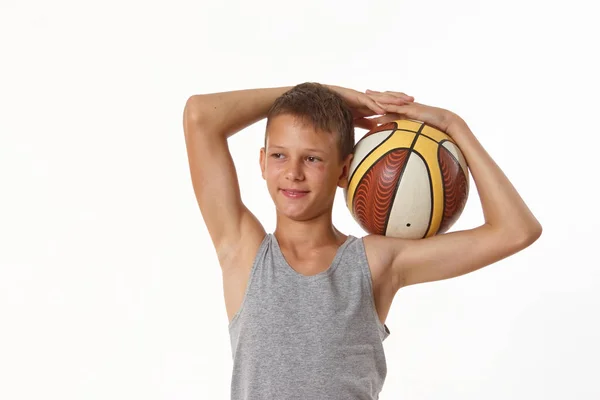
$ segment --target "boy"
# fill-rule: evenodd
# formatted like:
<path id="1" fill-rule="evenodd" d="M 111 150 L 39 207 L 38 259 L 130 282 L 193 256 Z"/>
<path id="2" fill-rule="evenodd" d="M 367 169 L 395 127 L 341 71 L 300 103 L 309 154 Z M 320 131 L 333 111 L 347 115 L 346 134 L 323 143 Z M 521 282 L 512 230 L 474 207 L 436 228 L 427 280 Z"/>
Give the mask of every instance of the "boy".
<path id="1" fill-rule="evenodd" d="M 401 287 L 459 276 L 496 262 L 529 246 L 541 235 L 542 228 L 507 178 L 483 148 L 461 118 L 450 111 L 417 103 L 404 93 L 368 91 L 364 93 L 336 86 L 305 83 L 292 87 L 247 90 L 191 96 L 184 109 L 184 130 L 193 188 L 222 269 L 225 299 L 233 357 L 231 398 L 256 400 L 275 399 L 378 399 L 387 372 L 382 343 L 390 333 L 385 323 L 394 296 Z M 374 235 L 359 238 L 341 233 L 332 225 L 332 208 L 337 187 L 346 187 L 354 143 L 354 126 L 368 129 L 399 118 L 415 119 L 432 125 L 452 136 L 465 156 L 478 189 L 485 218 L 483 226 L 469 230 L 453 232 L 419 240 L 410 240 Z M 229 136 L 266 117 L 265 146 L 260 149 L 260 167 L 276 209 L 276 230 L 268 235 L 258 220 L 242 203 L 234 165 L 226 143 Z"/>

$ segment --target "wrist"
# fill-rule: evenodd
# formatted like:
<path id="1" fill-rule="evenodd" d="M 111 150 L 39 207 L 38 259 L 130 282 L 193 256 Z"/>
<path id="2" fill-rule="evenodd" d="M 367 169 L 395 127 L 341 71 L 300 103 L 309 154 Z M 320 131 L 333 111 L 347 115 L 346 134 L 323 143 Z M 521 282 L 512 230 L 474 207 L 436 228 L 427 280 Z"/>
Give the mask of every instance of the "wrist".
<path id="1" fill-rule="evenodd" d="M 455 115 L 449 121 L 448 127 L 446 133 L 454 139 L 457 139 L 461 137 L 465 137 L 473 134 L 470 129 L 467 123 L 461 118 Z"/>
<path id="2" fill-rule="evenodd" d="M 468 126 L 467 125 L 465 121 L 459 116 L 452 112 L 448 112 L 450 113 L 446 115 L 445 119 L 446 123 L 445 124 L 447 127 L 447 133 L 451 132 L 452 131 L 461 130 Z"/>

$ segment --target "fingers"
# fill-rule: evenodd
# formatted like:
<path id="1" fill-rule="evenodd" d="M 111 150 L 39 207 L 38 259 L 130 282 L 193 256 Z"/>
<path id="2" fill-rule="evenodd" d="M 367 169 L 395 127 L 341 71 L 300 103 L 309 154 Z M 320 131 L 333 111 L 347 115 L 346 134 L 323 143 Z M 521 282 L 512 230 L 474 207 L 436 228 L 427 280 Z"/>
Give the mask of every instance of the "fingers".
<path id="1" fill-rule="evenodd" d="M 388 113 L 379 117 L 369 118 L 358 118 L 354 120 L 354 126 L 369 130 L 376 128 L 380 125 L 390 122 L 407 119 L 409 118 L 405 115 L 396 113 Z"/>
<path id="2" fill-rule="evenodd" d="M 389 113 L 382 116 L 374 118 L 366 119 L 368 118 L 358 118 L 354 120 L 354 126 L 368 130 L 371 130 L 376 128 L 380 125 L 390 122 L 407 119 L 406 115 L 391 113 Z"/>
<path id="3" fill-rule="evenodd" d="M 381 125 L 390 122 L 404 119 L 408 118 L 405 115 L 393 113 L 389 113 L 378 118 L 374 118 L 370 121 L 372 121 L 377 125 Z"/>
<path id="4" fill-rule="evenodd" d="M 385 114 L 385 110 L 383 107 L 383 105 L 377 102 L 373 99 L 368 96 L 365 96 L 364 100 L 365 104 L 368 108 L 374 112 L 379 115 L 381 115 Z"/>
<path id="5" fill-rule="evenodd" d="M 444 109 L 425 105 L 414 102 L 413 103 L 402 105 L 385 104 L 383 105 L 387 113 L 392 114 L 401 114 L 404 119 L 411 119 L 421 121 L 442 131 L 446 132 L 450 123 L 451 123 L 454 114 Z"/>
<path id="6" fill-rule="evenodd" d="M 367 89 L 366 92 L 374 94 L 378 94 L 391 96 L 403 98 L 407 99 L 414 99 L 414 97 L 406 94 L 402 92 L 388 91 L 383 92 L 371 90 L 372 89 Z"/>
<path id="7" fill-rule="evenodd" d="M 409 115 L 409 116 L 415 113 L 414 107 L 411 107 L 415 104 L 413 103 L 407 104 L 405 103 L 401 105 L 389 104 L 383 104 L 382 106 L 387 114 L 396 114 Z"/>
<path id="8" fill-rule="evenodd" d="M 405 95 L 407 94 L 396 92 L 387 92 L 383 93 L 374 91 L 368 89 L 362 96 L 358 96 L 358 102 L 361 103 L 377 115 L 384 115 L 387 111 L 385 107 L 386 104 L 403 105 L 414 101 L 414 97 Z"/>
<path id="9" fill-rule="evenodd" d="M 413 96 L 409 96 L 404 93 L 400 92 L 389 91 L 383 92 L 375 91 L 368 89 L 366 91 L 367 94 L 376 95 L 383 99 L 390 101 L 390 100 L 401 99 L 408 101 L 414 101 L 414 97 Z"/>
<path id="10" fill-rule="evenodd" d="M 376 101 L 380 103 L 401 104 L 403 104 L 409 101 L 412 101 L 405 97 L 394 96 L 387 94 L 373 93 L 367 92 L 366 95 L 372 98 Z"/>

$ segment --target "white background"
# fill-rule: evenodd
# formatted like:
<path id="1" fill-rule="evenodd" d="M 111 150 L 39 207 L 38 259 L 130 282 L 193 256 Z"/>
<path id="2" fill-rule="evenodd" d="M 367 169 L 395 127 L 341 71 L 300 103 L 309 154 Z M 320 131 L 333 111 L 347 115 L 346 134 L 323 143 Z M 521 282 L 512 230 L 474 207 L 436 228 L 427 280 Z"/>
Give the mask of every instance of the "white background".
<path id="1" fill-rule="evenodd" d="M 407 287 L 398 293 L 386 322 L 392 334 L 384 343 L 389 371 L 380 399 L 499 399 L 599 399 L 600 358 L 598 228 L 598 70 L 598 18 L 589 1 L 315 1 L 105 1 L 101 2 L 0 0 L 0 399 L 228 399 L 232 364 L 220 269 L 192 190 L 181 119 L 186 99 L 193 94 L 264 87 L 291 86 L 308 80 L 363 90 L 402 90 L 418 102 L 448 109 L 462 116 L 544 226 L 544 234 L 534 245 L 500 262 L 459 278 Z M 272 232 L 276 213 L 259 171 L 258 156 L 266 124 L 263 120 L 229 139 L 245 203 Z M 451 230 L 470 229 L 484 222 L 474 181 L 464 214 Z M 346 234 L 365 235 L 346 210 L 340 189 L 334 209 L 334 224 Z M 357 141 L 366 132 L 358 128 Z"/>

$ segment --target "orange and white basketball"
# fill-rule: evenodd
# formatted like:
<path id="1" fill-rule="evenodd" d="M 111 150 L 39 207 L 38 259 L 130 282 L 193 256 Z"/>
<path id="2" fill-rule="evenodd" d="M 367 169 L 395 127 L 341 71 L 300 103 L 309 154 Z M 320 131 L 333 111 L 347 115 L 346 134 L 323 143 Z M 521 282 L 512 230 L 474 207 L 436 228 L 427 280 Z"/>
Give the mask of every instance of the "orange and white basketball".
<path id="1" fill-rule="evenodd" d="M 359 140 L 354 149 L 354 156 L 349 169 L 349 185 L 344 191 L 347 206 L 354 218 L 365 231 L 374 234 L 411 239 L 423 238 L 446 232 L 460 216 L 466 203 L 469 191 L 469 173 L 466 161 L 457 145 L 449 135 L 420 121 L 403 119 L 381 125 L 370 131 Z"/>

